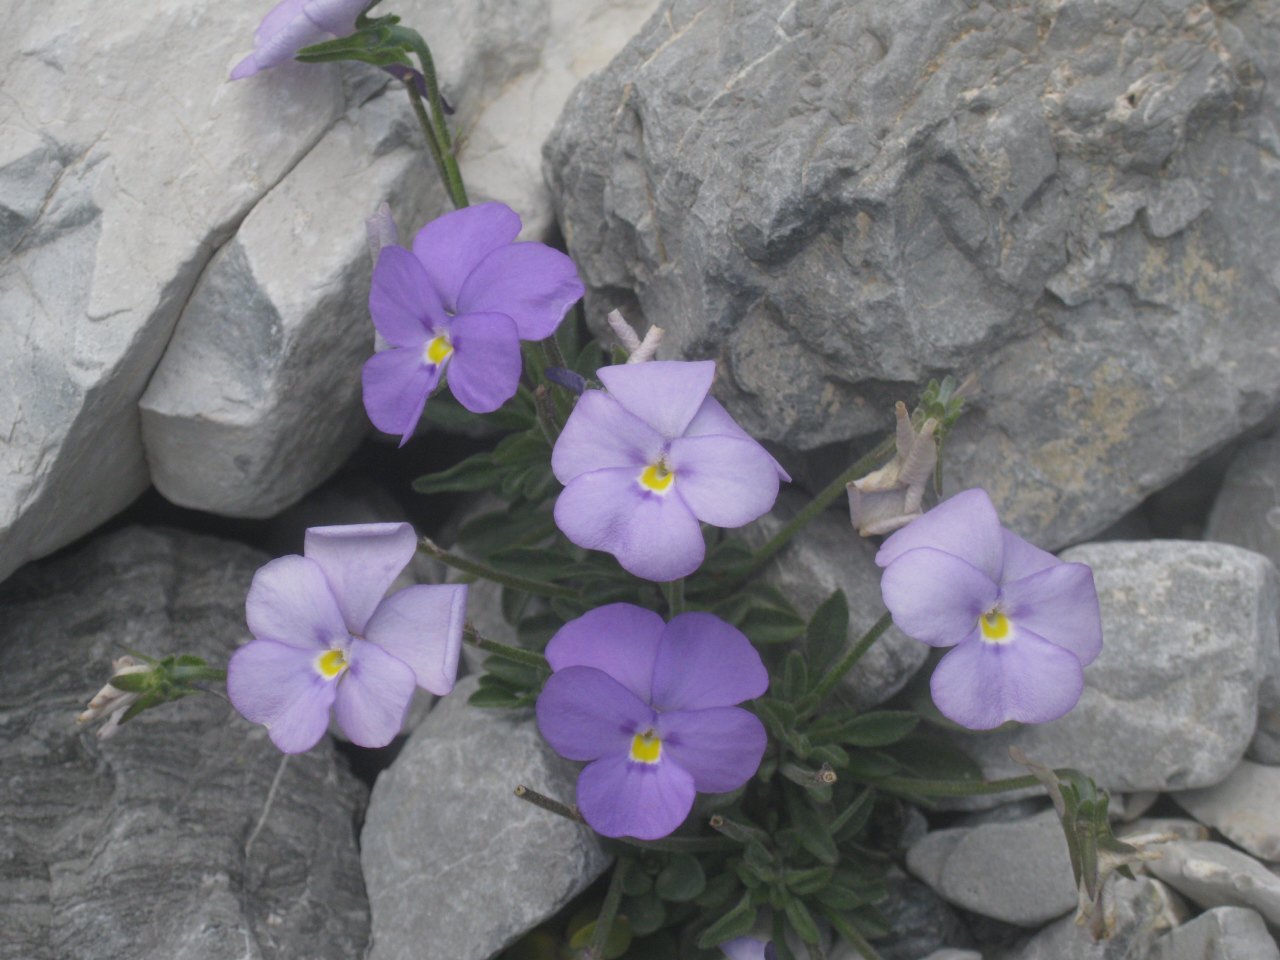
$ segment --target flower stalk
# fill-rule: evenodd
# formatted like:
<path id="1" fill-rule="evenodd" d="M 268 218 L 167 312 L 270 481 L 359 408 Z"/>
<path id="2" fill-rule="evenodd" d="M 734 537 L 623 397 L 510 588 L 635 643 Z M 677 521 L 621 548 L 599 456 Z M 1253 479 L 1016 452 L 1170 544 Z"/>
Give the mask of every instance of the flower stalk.
<path id="1" fill-rule="evenodd" d="M 535 580 L 499 570 L 487 564 L 448 551 L 434 543 L 430 538 L 420 537 L 418 548 L 449 566 L 461 572 L 515 589 L 545 597 L 575 598 L 577 594 L 572 589 L 548 582 Z"/>
<path id="2" fill-rule="evenodd" d="M 464 642 L 501 658 L 546 672 L 551 670 L 544 656 L 534 652 L 488 639 L 477 633 L 470 623 L 464 625 L 462 634 Z"/>

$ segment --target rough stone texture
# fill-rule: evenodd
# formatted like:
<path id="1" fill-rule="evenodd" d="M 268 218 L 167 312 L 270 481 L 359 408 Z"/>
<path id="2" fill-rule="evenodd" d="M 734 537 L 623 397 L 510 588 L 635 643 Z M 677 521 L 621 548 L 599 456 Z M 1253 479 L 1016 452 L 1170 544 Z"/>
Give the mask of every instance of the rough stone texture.
<path id="1" fill-rule="evenodd" d="M 1049 810 L 1021 821 L 988 824 L 972 828 L 961 827 L 932 832 L 913 846 L 907 855 L 907 867 L 950 903 L 989 917 L 1027 927 L 1037 927 L 1074 909 L 1078 901 L 1065 839 L 1055 811 Z"/>
<path id="2" fill-rule="evenodd" d="M 1262 918 L 1256 911 L 1235 907 L 1220 907 L 1207 912 L 1165 935 L 1153 944 L 1148 960 L 1280 960 L 1280 948 L 1268 932 Z"/>
<path id="3" fill-rule="evenodd" d="M 1004 960 L 1138 960 L 1146 957 L 1152 945 L 1161 935 L 1178 926 L 1186 918 L 1186 909 L 1175 894 L 1160 882 L 1141 876 L 1133 881 L 1118 878 L 1111 889 L 1115 919 L 1114 931 L 1109 939 L 1094 942 L 1085 927 L 1078 925 L 1073 917 L 1064 917 L 1034 936 L 1019 950 L 1008 955 Z"/>
<path id="4" fill-rule="evenodd" d="M 927 886 L 916 881 L 894 866 L 887 875 L 888 899 L 877 906 L 887 921 L 890 929 L 888 936 L 875 942 L 874 946 L 882 960 L 914 960 L 944 944 L 969 942 L 970 938 L 955 911 Z M 832 953 L 832 960 L 859 960 L 860 954 L 841 941 L 841 949 Z"/>
<path id="5" fill-rule="evenodd" d="M 1274 437 L 1245 446 L 1237 453 L 1227 472 L 1210 514 L 1205 535 L 1206 539 L 1235 544 L 1258 552 L 1280 565 L 1280 438 Z M 1259 693 L 1258 726 L 1248 754 L 1263 763 L 1280 764 L 1280 637 L 1271 649 L 1265 678 Z"/>
<path id="6" fill-rule="evenodd" d="M 241 958 L 343 960 L 362 955 L 370 926 L 353 825 L 366 796 L 326 742 L 286 763 L 261 728 L 242 720 L 222 698 L 197 695 L 143 714 L 105 741 L 75 729 L 73 718 L 110 674 L 110 660 L 126 646 L 151 654 L 189 651 L 221 664 L 245 636 L 243 599 L 254 570 L 269 558 L 242 546 L 193 535 L 130 528 L 93 542 L 65 557 L 32 566 L 0 589 L 0 782 L 0 954 L 4 960 L 237 960 Z"/>
<path id="7" fill-rule="evenodd" d="M 44 555 L 76 538 L 127 504 L 149 483 L 135 405 L 205 264 L 253 205 L 296 164 L 343 111 L 342 72 L 333 68 L 282 68 L 266 83 L 225 83 L 226 75 L 262 15 L 261 4 L 244 0 L 212 6 L 200 0 L 179 0 L 159 6 L 134 0 L 106 5 L 79 0 L 10 4 L 0 45 L 0 84 L 7 94 L 0 110 L 0 341 L 0 439 L 0 578 L 31 557 Z"/>
<path id="8" fill-rule="evenodd" d="M 837 589 L 843 590 L 849 603 L 849 646 L 855 643 L 879 618 L 885 610 L 879 587 L 881 571 L 875 564 L 876 542 L 859 537 L 852 527 L 846 509 L 832 509 L 813 520 L 765 570 L 766 580 L 785 594 L 806 619 Z M 900 690 L 926 659 L 929 648 L 891 625 L 837 688 L 852 705 L 863 709 L 879 704 Z M 780 497 L 774 510 L 743 531 L 748 542 L 754 546 L 764 542 L 807 502 L 806 496 L 791 490 Z"/>
<path id="9" fill-rule="evenodd" d="M 331 474 L 347 458 L 370 427 L 361 402 L 361 367 L 374 350 L 374 331 L 367 314 L 370 265 L 363 220 L 383 198 L 415 224 L 444 206 L 443 189 L 424 175 L 417 131 L 398 90 L 391 90 L 355 108 L 333 126 L 297 167 L 259 202 L 208 264 L 183 310 L 172 339 L 140 402 L 143 438 L 153 483 L 173 503 L 229 516 L 268 517 L 280 511 Z"/>
<path id="10" fill-rule="evenodd" d="M 1200 822 L 1217 830 L 1230 840 L 1250 853 L 1267 861 L 1280 862 L 1280 767 L 1265 766 L 1243 761 L 1224 782 L 1205 789 L 1172 793 L 1173 798 Z"/>
<path id="11" fill-rule="evenodd" d="M 577 768 L 556 756 L 539 736 L 530 711 L 515 712 L 474 709 L 464 703 L 476 686 L 475 678 L 465 678 L 414 732 L 394 765 L 381 775 L 373 791 L 362 837 L 362 860 L 372 913 L 373 939 L 368 960 L 418 960 L 427 944 L 431 955 L 458 960 L 486 960 L 542 919 L 557 911 L 599 876 L 609 862 L 590 831 L 517 799 L 511 792 L 518 783 L 557 798 L 573 798 Z"/>
<path id="12" fill-rule="evenodd" d="M 616 60 L 577 90 L 546 147 L 545 168 L 561 209 L 566 239 L 589 287 L 589 316 L 598 323 L 612 305 L 667 328 L 664 356 L 716 357 L 723 373 L 717 393 L 751 433 L 799 449 L 883 433 L 890 405 L 939 372 L 978 373 L 984 391 L 947 446 L 947 470 L 955 487 L 983 484 L 1018 532 L 1051 549 L 1095 534 L 1217 446 L 1271 414 L 1280 400 L 1277 263 L 1280 227 L 1270 202 L 1279 190 L 1276 75 L 1280 72 L 1280 11 L 1272 4 L 1071 0 L 1033 4 L 787 0 L 669 0 Z"/>
<path id="13" fill-rule="evenodd" d="M 1210 841 L 1187 842 L 1179 841 L 1162 846 L 1162 857 L 1147 864 L 1147 869 L 1201 907 L 1238 906 L 1256 909 L 1272 926 L 1280 926 L 1280 877 L 1272 873 L 1256 860 L 1226 845 Z"/>
<path id="14" fill-rule="evenodd" d="M 1226 778 L 1238 763 L 1253 734 L 1265 652 L 1277 643 L 1277 586 L 1274 566 L 1259 554 L 1222 544 L 1174 541 L 1095 543 L 1065 551 L 1062 559 L 1092 566 L 1102 606 L 1104 645 L 1101 655 L 1085 669 L 1086 689 L 1076 709 L 1058 721 L 990 734 L 963 737 L 964 746 L 993 778 L 1025 773 L 1008 756 L 1008 746 L 1017 745 L 1031 760 L 1053 767 L 1074 767 L 1088 772 L 1101 786 L 1117 791 L 1183 789 L 1212 785 Z M 990 806 L 990 800 L 964 806 Z"/>

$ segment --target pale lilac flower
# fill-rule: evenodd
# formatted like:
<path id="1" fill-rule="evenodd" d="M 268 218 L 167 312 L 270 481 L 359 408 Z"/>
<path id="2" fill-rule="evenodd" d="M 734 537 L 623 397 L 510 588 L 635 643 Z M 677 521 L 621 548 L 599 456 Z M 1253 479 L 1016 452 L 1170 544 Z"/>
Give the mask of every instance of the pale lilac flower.
<path id="1" fill-rule="evenodd" d="M 266 15 L 254 35 L 255 50 L 232 69 L 229 79 L 236 80 L 248 77 L 292 59 L 302 48 L 354 33 L 357 18 L 372 0 L 282 0 Z"/>
<path id="2" fill-rule="evenodd" d="M 769 510 L 776 499 L 780 480 L 790 480 L 775 460 L 739 426 L 709 393 L 715 371 L 715 362 L 652 361 L 601 368 L 597 374 L 609 392 L 587 391 L 577 402 L 552 452 L 554 476 L 565 486 L 554 507 L 556 524 L 574 544 L 612 553 L 629 573 L 655 581 L 670 581 L 694 572 L 706 555 L 700 522 L 728 528 L 744 526 Z"/>
<path id="3" fill-rule="evenodd" d="M 729 960 L 777 960 L 777 953 L 776 949 L 771 941 L 763 941 L 749 936 L 745 936 L 719 944 L 719 948 Z"/>
<path id="4" fill-rule="evenodd" d="M 286 556 L 268 563 L 255 574 L 246 602 L 248 626 L 255 639 L 238 649 L 228 665 L 227 690 L 234 707 L 250 721 L 266 725 L 273 742 L 286 754 L 307 751 L 324 735 L 332 705 L 340 725 L 352 742 L 365 747 L 386 746 L 398 732 L 416 685 L 441 696 L 453 689 L 459 657 L 466 598 L 466 585 L 413 585 L 386 597 L 386 592 L 414 555 L 417 539 L 408 523 L 386 523 L 311 528 L 306 531 L 304 556 Z"/>
<path id="5" fill-rule="evenodd" d="M 682 613 L 666 624 L 658 614 L 624 602 L 596 609 L 562 627 L 545 648 L 553 671 L 536 703 L 537 720 L 543 735 L 557 752 L 572 760 L 591 761 L 578 778 L 577 805 L 587 823 L 603 836 L 654 839 L 671 834 L 687 817 L 697 792 L 722 793 L 741 787 L 757 771 L 767 742 L 764 727 L 754 715 L 735 705 L 765 693 L 769 677 L 754 647 L 740 631 L 710 613 Z"/>
<path id="6" fill-rule="evenodd" d="M 584 292 L 574 264 L 566 255 L 541 243 L 515 242 L 522 225 L 517 213 L 501 203 L 486 203 L 453 211 L 427 224 L 415 237 L 412 252 L 396 245 L 382 248 L 374 270 L 369 305 L 375 328 L 392 346 L 368 359 L 363 370 L 363 400 L 371 421 L 383 432 L 402 435 L 401 445 L 411 437 L 429 396 L 444 375 L 455 398 L 470 411 L 481 414 L 497 409 L 516 392 L 521 371 L 520 340 L 541 340 L 553 333 L 568 309 Z"/>
<path id="7" fill-rule="evenodd" d="M 970 729 L 992 729 L 1009 720 L 1037 723 L 1058 719 L 1072 709 L 1083 691 L 1083 666 L 1095 659 L 1102 647 L 1100 608 L 1091 570 L 1086 564 L 1063 562 L 1002 527 L 988 495 L 978 488 L 957 494 L 886 539 L 875 560 L 883 568 L 882 595 L 896 625 L 906 634 L 933 646 L 955 648 L 940 661 L 930 681 L 934 702 L 945 716 Z"/>

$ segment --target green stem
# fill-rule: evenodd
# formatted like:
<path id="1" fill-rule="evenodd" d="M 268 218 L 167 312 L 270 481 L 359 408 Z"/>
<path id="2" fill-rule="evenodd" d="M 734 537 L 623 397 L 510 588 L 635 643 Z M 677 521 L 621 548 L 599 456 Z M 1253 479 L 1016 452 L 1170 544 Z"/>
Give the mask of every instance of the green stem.
<path id="1" fill-rule="evenodd" d="M 622 896 L 624 879 L 631 862 L 628 858 L 620 857 L 616 862 L 607 892 L 588 944 L 587 955 L 592 960 L 602 960 L 607 939 L 615 920 Z"/>
<path id="2" fill-rule="evenodd" d="M 865 475 L 893 454 L 896 449 L 895 437 L 889 437 L 847 469 L 818 494 L 768 541 L 755 551 L 747 566 L 736 572 L 735 583 L 740 583 L 756 572 L 788 543 L 790 539 L 803 529 L 846 491 L 847 484 Z"/>
<path id="3" fill-rule="evenodd" d="M 986 795 L 1041 786 L 1041 782 L 1033 775 L 986 781 L 935 780 L 896 777 L 884 778 L 871 781 L 875 787 L 889 792 L 911 796 L 934 797 L 957 797 Z"/>
<path id="4" fill-rule="evenodd" d="M 412 80 L 407 80 L 405 85 L 414 113 L 422 129 L 442 183 L 449 190 L 449 177 L 441 147 L 430 119 L 427 113 L 421 97 Z"/>
<path id="5" fill-rule="evenodd" d="M 445 183 L 455 208 L 468 206 L 469 202 L 453 150 L 433 59 L 427 46 L 420 36 L 414 33 L 413 46 L 421 66 L 438 140 L 437 148 L 441 156 Z"/>
<path id="6" fill-rule="evenodd" d="M 727 837 L 669 837 L 653 840 L 642 840 L 631 838 L 617 838 L 620 842 L 642 849 L 670 852 L 696 853 L 701 852 L 723 852 L 737 849 L 737 845 Z"/>
<path id="7" fill-rule="evenodd" d="M 551 670 L 544 656 L 534 652 L 488 639 L 478 634 L 470 623 L 463 626 L 463 637 L 464 641 L 480 649 L 507 660 L 536 668 L 546 673 Z"/>
<path id="8" fill-rule="evenodd" d="M 809 695 L 814 705 L 805 714 L 811 714 L 831 692 L 839 682 L 870 648 L 874 643 L 888 628 L 892 622 L 891 614 L 886 611 L 843 657 L 822 679 Z"/>
<path id="9" fill-rule="evenodd" d="M 560 434 L 561 430 L 551 396 L 545 384 L 538 384 L 533 393 L 536 417 L 540 428 L 549 445 L 554 447 Z"/>
<path id="10" fill-rule="evenodd" d="M 547 597 L 577 598 L 577 593 L 569 588 L 544 581 L 540 581 L 501 571 L 484 563 L 452 553 L 440 547 L 426 537 L 421 537 L 419 543 L 419 548 L 447 565 L 467 574 L 483 578 L 510 588 Z"/>
<path id="11" fill-rule="evenodd" d="M 661 588 L 669 609 L 669 616 L 673 617 L 685 611 L 685 586 L 684 577 L 662 584 Z"/>
<path id="12" fill-rule="evenodd" d="M 568 369 L 568 364 L 553 334 L 539 342 L 544 353 L 548 366 Z"/>

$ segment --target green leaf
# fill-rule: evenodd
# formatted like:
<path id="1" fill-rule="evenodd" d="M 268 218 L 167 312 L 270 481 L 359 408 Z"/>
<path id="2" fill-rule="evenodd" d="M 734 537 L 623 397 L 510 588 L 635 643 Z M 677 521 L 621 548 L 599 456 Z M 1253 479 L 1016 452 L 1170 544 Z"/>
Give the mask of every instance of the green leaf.
<path id="1" fill-rule="evenodd" d="M 112 676 L 109 681 L 110 685 L 119 690 L 132 693 L 144 693 L 150 690 L 155 686 L 156 678 L 151 671 Z"/>
<path id="2" fill-rule="evenodd" d="M 757 915 L 757 908 L 752 902 L 750 892 L 746 892 L 734 907 L 709 926 L 698 938 L 698 946 L 708 950 L 726 941 L 747 935 L 754 925 Z"/>
<path id="3" fill-rule="evenodd" d="M 840 856 L 829 826 L 810 800 L 805 790 L 787 789 L 784 794 L 791 828 L 803 848 L 816 858 L 819 862 L 833 866 L 839 862 Z"/>
<path id="4" fill-rule="evenodd" d="M 491 453 L 481 453 L 468 457 L 446 470 L 420 477 L 411 484 L 414 490 L 422 495 L 445 492 L 467 492 L 494 488 L 502 480 L 502 474 L 497 470 Z"/>
<path id="5" fill-rule="evenodd" d="M 981 781 L 985 778 L 978 764 L 948 737 L 931 730 L 918 729 L 908 737 L 892 746 L 887 752 L 911 774 L 925 779 Z"/>
<path id="6" fill-rule="evenodd" d="M 798 896 L 811 896 L 828 885 L 833 878 L 834 872 L 832 866 L 825 865 L 809 868 L 784 871 L 782 879 L 791 891 Z"/>
<path id="7" fill-rule="evenodd" d="M 457 541 L 471 555 L 484 557 L 503 549 L 537 543 L 552 536 L 555 532 L 555 526 L 551 515 L 542 510 L 522 512 L 505 509 L 476 516 L 462 525 L 458 532 Z"/>
<path id="8" fill-rule="evenodd" d="M 494 463 L 504 467 L 527 466 L 532 464 L 545 465 L 549 464 L 550 450 L 545 437 L 540 431 L 531 430 L 526 432 L 510 434 L 502 439 L 493 452 Z"/>
<path id="9" fill-rule="evenodd" d="M 662 899 L 675 902 L 683 902 L 692 900 L 700 895 L 706 887 L 707 882 L 705 873 L 701 864 L 697 858 L 688 854 L 677 853 L 672 856 L 655 880 L 655 890 Z"/>
<path id="10" fill-rule="evenodd" d="M 819 606 L 810 620 L 806 633 L 806 648 L 810 664 L 816 673 L 822 674 L 835 663 L 843 651 L 848 638 L 849 618 L 848 602 L 843 591 L 837 590 Z"/>
<path id="11" fill-rule="evenodd" d="M 850 754 L 842 748 L 834 744 L 814 746 L 810 752 L 810 758 L 819 762 L 825 762 L 837 771 L 847 768 L 850 761 Z"/>
<path id="12" fill-rule="evenodd" d="M 900 764 L 891 756 L 878 750 L 862 749 L 851 753 L 846 772 L 850 778 L 859 781 L 875 780 L 894 775 L 900 771 Z"/>
<path id="13" fill-rule="evenodd" d="M 812 915 L 799 898 L 787 896 L 784 900 L 784 907 L 787 919 L 795 931 L 806 944 L 813 944 L 820 942 L 820 933 Z"/>
<path id="14" fill-rule="evenodd" d="M 531 666 L 495 655 L 486 657 L 485 664 L 486 674 L 502 680 L 518 691 L 533 688 L 540 688 L 545 674 Z"/>
<path id="15" fill-rule="evenodd" d="M 640 896 L 651 891 L 653 884 L 653 875 L 641 867 L 640 863 L 634 863 L 625 873 L 622 880 L 622 891 L 625 895 L 633 897 Z"/>
<path id="16" fill-rule="evenodd" d="M 576 565 L 576 561 L 562 553 L 548 548 L 532 547 L 513 547 L 491 554 L 488 558 L 488 563 L 500 571 L 528 579 L 544 582 L 553 582 L 572 573 Z"/>
<path id="17" fill-rule="evenodd" d="M 838 738 L 841 742 L 860 747 L 875 747 L 888 745 L 900 741 L 913 732 L 919 722 L 919 716 L 911 711 L 876 711 L 860 715 L 845 725 Z"/>
<path id="18" fill-rule="evenodd" d="M 734 874 L 726 870 L 708 880 L 705 890 L 695 900 L 696 905 L 705 910 L 714 910 L 728 903 L 739 888 L 738 880 Z"/>
<path id="19" fill-rule="evenodd" d="M 603 955 L 604 960 L 616 960 L 624 955 L 630 945 L 632 937 L 631 927 L 627 919 L 619 916 L 615 918 L 606 937 Z M 576 931 L 570 940 L 570 947 L 576 950 L 585 949 L 590 943 L 598 921 L 591 921 Z"/>
<path id="20" fill-rule="evenodd" d="M 511 708 L 523 706 L 532 702 L 532 698 L 524 698 L 505 687 L 496 687 L 480 687 L 469 696 L 468 703 L 473 706 L 484 708 Z"/>
<path id="21" fill-rule="evenodd" d="M 619 912 L 626 917 L 630 924 L 632 932 L 635 936 L 646 936 L 661 928 L 667 917 L 667 910 L 662 900 L 654 890 L 650 890 L 644 894 L 624 900 Z"/>
<path id="22" fill-rule="evenodd" d="M 871 787 L 867 787 L 843 810 L 836 817 L 831 824 L 831 831 L 836 838 L 841 840 L 854 838 L 867 823 L 874 807 L 875 794 Z"/>
<path id="23" fill-rule="evenodd" d="M 797 650 L 791 650 L 785 659 L 782 689 L 782 699 L 791 703 L 796 703 L 806 692 L 809 684 L 808 675 L 804 654 Z"/>
<path id="24" fill-rule="evenodd" d="M 307 63 L 318 63 L 345 60 L 354 60 L 380 66 L 401 64 L 412 67 L 413 63 L 404 49 L 393 41 L 391 31 L 387 25 L 377 24 L 347 36 L 302 48 L 295 55 L 297 60 Z"/>

